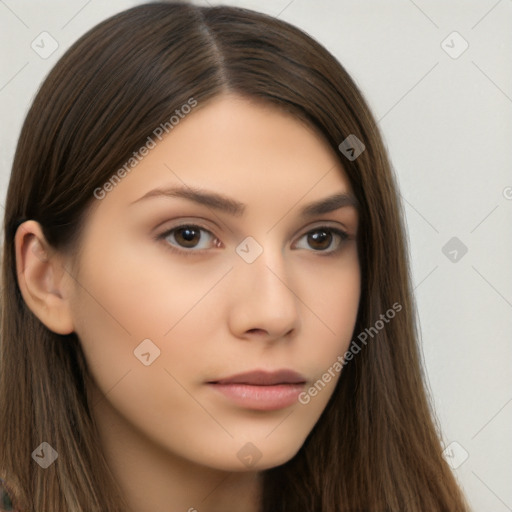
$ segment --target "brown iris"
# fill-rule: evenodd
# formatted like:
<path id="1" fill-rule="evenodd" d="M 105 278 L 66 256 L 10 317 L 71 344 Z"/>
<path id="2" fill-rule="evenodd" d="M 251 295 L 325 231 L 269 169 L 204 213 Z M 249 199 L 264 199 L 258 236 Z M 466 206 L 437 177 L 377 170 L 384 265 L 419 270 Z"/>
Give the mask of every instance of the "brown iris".
<path id="1" fill-rule="evenodd" d="M 180 228 L 175 230 L 174 236 L 177 242 L 183 247 L 195 247 L 199 241 L 200 235 L 200 229 L 195 228 L 191 226 Z"/>
<path id="2" fill-rule="evenodd" d="M 331 245 L 333 236 L 331 232 L 326 231 L 322 230 L 316 230 L 316 231 L 309 233 L 307 239 L 310 246 L 315 250 L 323 250 L 327 249 Z"/>

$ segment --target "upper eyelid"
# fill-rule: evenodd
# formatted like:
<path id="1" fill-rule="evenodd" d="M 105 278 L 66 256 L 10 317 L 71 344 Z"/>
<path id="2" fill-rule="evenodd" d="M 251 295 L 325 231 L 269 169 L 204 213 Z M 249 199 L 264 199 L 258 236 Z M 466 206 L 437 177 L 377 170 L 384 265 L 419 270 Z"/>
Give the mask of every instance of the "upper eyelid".
<path id="1" fill-rule="evenodd" d="M 161 233 L 161 235 L 167 234 L 177 229 L 184 227 L 197 227 L 202 229 L 206 231 L 214 236 L 218 236 L 211 230 L 213 229 L 209 228 L 197 221 L 193 221 L 189 222 L 185 221 L 168 228 L 164 229 Z M 300 236 L 303 236 L 313 230 L 318 229 L 323 227 L 335 230 L 339 230 L 345 232 L 348 236 L 350 230 L 344 226 L 343 227 L 337 226 L 333 226 L 326 223 L 331 222 L 335 221 L 317 221 L 318 223 L 317 225 L 305 227 Z"/>
<path id="2" fill-rule="evenodd" d="M 167 237 L 168 235 L 181 228 L 188 227 L 195 227 L 200 228 L 200 230 L 204 231 L 211 235 L 213 239 L 220 239 L 212 230 L 200 224 L 191 222 L 189 223 L 181 223 L 166 229 L 156 236 L 158 239 Z"/>

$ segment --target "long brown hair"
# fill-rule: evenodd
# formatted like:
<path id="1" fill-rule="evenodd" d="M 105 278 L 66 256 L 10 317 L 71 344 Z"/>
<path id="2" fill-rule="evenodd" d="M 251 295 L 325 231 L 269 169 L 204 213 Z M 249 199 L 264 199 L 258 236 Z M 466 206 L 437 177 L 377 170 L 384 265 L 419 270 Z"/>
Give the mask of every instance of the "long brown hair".
<path id="1" fill-rule="evenodd" d="M 17 506 L 24 511 L 122 512 L 127 509 L 97 443 L 97 434 L 86 390 L 87 365 L 76 334 L 60 335 L 49 330 L 29 311 L 18 288 L 13 241 L 18 225 L 31 218 L 40 223 L 47 241 L 54 250 L 77 251 L 89 207 L 95 202 L 94 190 L 104 185 L 161 124 L 193 96 L 201 108 L 218 95 L 231 92 L 275 106 L 316 127 L 339 156 L 361 208 L 358 244 L 362 277 L 360 305 L 354 335 L 372 327 L 395 302 L 402 308 L 345 367 L 325 411 L 295 457 L 284 465 L 264 472 L 262 506 L 264 512 L 467 511 L 467 505 L 442 454 L 437 425 L 427 396 L 422 368 L 401 206 L 392 170 L 375 120 L 359 90 L 342 65 L 321 45 L 292 25 L 258 12 L 225 6 L 207 7 L 159 2 L 139 6 L 106 19 L 78 40 L 60 59 L 42 85 L 27 116 L 18 142 L 7 196 L 3 248 L 0 373 L 0 476 L 8 482 Z M 44 471 L 29 456 L 45 440 L 59 452 L 59 459 Z M 351 133 L 364 143 L 365 149 L 357 159 L 347 159 L 337 148 Z"/>

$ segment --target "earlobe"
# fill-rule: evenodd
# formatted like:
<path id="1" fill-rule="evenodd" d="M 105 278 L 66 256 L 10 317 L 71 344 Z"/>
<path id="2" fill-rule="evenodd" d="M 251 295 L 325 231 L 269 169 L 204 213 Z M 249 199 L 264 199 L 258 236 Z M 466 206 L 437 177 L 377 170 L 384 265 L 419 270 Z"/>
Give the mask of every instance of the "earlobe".
<path id="1" fill-rule="evenodd" d="M 70 334 L 74 329 L 69 300 L 66 286 L 69 281 L 69 276 L 62 263 L 62 256 L 50 247 L 45 238 L 39 223 L 30 219 L 19 226 L 15 236 L 16 268 L 20 290 L 27 306 L 48 329 L 59 334 Z"/>

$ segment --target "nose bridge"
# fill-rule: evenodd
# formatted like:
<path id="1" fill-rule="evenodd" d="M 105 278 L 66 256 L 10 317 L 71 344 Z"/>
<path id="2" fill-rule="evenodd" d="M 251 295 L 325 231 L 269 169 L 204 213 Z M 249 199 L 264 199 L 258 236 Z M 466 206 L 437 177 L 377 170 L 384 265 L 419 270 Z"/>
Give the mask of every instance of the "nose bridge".
<path id="1" fill-rule="evenodd" d="M 241 279 L 250 285 L 249 289 L 253 297 L 259 296 L 263 296 L 268 303 L 273 303 L 276 299 L 283 300 L 289 300 L 293 295 L 290 289 L 290 285 L 285 261 L 281 250 L 275 246 L 271 248 L 271 244 L 266 244 L 259 255 L 252 262 L 244 261 L 240 262 L 238 271 Z"/>
<path id="2" fill-rule="evenodd" d="M 293 282 L 281 247 L 277 244 L 268 239 L 264 246 L 255 244 L 255 239 L 242 242 L 236 250 L 241 259 L 237 262 L 234 278 L 237 291 L 234 295 L 236 299 L 233 309 L 234 323 L 238 326 L 238 330 L 263 330 L 273 336 L 282 336 L 297 326 L 298 316 L 298 307 L 297 298 L 293 291 Z"/>

